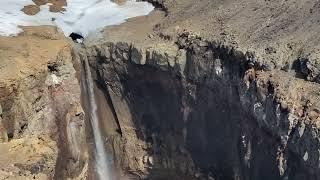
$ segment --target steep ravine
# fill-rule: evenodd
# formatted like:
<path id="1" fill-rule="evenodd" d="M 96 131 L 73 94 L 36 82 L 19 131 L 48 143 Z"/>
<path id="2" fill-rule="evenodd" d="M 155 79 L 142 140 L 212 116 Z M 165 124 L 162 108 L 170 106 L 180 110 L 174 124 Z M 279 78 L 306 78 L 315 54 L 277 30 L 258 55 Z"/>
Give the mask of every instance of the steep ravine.
<path id="1" fill-rule="evenodd" d="M 120 168 L 126 173 L 137 178 L 149 179 L 207 179 L 226 180 L 230 179 L 241 180 L 247 179 L 258 180 L 296 180 L 301 179 L 316 180 L 320 178 L 319 119 L 319 85 L 296 78 L 287 72 L 275 70 L 270 71 L 254 57 L 254 53 L 244 52 L 213 42 L 203 40 L 196 35 L 186 32 L 178 35 L 176 43 L 165 41 L 146 48 L 137 47 L 133 44 L 124 42 L 114 42 L 90 44 L 85 46 L 85 52 L 80 53 L 80 60 L 88 59 L 91 65 L 94 79 L 105 94 L 115 122 L 116 126 L 108 130 L 112 135 L 108 137 L 108 143 L 112 145 L 116 166 Z"/>

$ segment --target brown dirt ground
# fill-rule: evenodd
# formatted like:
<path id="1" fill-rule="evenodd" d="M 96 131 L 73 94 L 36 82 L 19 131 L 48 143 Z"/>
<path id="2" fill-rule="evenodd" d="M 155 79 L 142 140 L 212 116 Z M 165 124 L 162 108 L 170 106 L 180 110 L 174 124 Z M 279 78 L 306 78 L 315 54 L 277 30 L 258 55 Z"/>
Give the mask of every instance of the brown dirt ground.
<path id="1" fill-rule="evenodd" d="M 24 8 L 20 10 L 22 11 L 26 14 L 29 15 L 33 15 L 37 14 L 40 10 L 40 7 L 36 5 L 26 5 L 28 6 L 24 6 Z"/>
<path id="2" fill-rule="evenodd" d="M 68 45 L 68 42 L 64 36 L 55 27 L 43 26 L 38 27 L 24 27 L 24 32 L 19 35 L 15 37 L 6 37 L 0 36 L 0 63 L 0 87 L 2 83 L 9 83 L 14 81 L 28 76 L 35 73 L 47 69 L 47 64 L 51 59 L 55 58 L 58 53 L 63 47 Z"/>
<path id="3" fill-rule="evenodd" d="M 48 3 L 52 4 L 49 7 L 50 12 L 61 12 L 65 10 L 64 7 L 65 6 L 67 6 L 67 4 L 66 0 L 34 0 L 32 1 L 36 4 L 34 5 L 29 5 L 25 6 L 23 9 L 20 10 L 23 11 L 25 14 L 29 15 L 33 15 L 37 14 L 40 10 L 40 6 Z"/>

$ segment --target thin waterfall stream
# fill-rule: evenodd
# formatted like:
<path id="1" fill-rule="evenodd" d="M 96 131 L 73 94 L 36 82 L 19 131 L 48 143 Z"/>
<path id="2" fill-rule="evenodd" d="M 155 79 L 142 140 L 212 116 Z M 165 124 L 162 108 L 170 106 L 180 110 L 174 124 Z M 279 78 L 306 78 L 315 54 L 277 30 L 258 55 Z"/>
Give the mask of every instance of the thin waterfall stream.
<path id="1" fill-rule="evenodd" d="M 94 83 L 92 77 L 91 72 L 88 61 L 85 57 L 82 63 L 82 70 L 81 81 L 82 87 L 85 93 L 85 100 L 87 103 L 87 116 L 90 120 L 91 125 L 93 134 L 94 142 L 94 150 L 95 170 L 99 180 L 113 180 L 112 175 L 110 170 L 110 166 L 112 163 L 112 158 L 108 158 L 108 155 L 105 149 L 102 133 L 100 129 L 99 122 L 99 120 L 97 110 L 97 104 L 95 99 L 94 88 Z"/>

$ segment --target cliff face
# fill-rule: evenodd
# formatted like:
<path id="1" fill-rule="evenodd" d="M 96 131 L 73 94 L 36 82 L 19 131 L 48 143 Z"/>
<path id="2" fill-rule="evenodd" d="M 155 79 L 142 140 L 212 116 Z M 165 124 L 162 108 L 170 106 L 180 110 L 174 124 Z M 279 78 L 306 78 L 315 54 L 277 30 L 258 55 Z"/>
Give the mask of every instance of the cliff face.
<path id="1" fill-rule="evenodd" d="M 84 114 L 80 102 L 80 87 L 76 76 L 76 72 L 73 66 L 71 48 L 69 44 L 56 28 L 48 27 L 36 27 L 30 28 L 26 27 L 24 33 L 16 37 L 1 37 L 0 44 L 1 53 L 0 92 L 1 115 L 0 119 L 1 135 L 0 152 L 1 179 L 50 179 L 55 178 L 59 179 L 69 177 L 76 178 L 86 177 L 87 156 L 86 143 L 86 138 L 84 130 Z"/>
<path id="2" fill-rule="evenodd" d="M 257 39 L 249 39 L 245 42 L 237 32 L 237 27 L 229 27 L 225 35 L 232 29 L 236 40 L 232 43 L 230 36 L 219 37 L 216 32 L 202 29 L 199 33 L 189 32 L 206 26 L 195 23 L 193 17 L 187 16 L 186 20 L 176 19 L 178 9 L 181 15 L 189 7 L 179 2 L 163 1 L 169 13 L 162 15 L 157 11 L 147 17 L 136 18 L 122 25 L 108 28 L 102 32 L 102 39 L 87 39 L 85 50 L 81 57 L 89 60 L 93 70 L 96 71 L 95 79 L 105 94 L 110 107 L 114 112 L 113 120 L 118 124 L 112 131 L 117 132 L 111 137 L 117 165 L 129 173 L 143 178 L 158 179 L 213 179 L 319 179 L 319 93 L 319 85 L 306 76 L 305 72 L 311 73 L 313 65 L 310 59 L 304 61 L 302 57 L 309 52 L 315 52 L 317 45 L 310 49 L 300 49 L 299 57 L 296 53 L 298 49 L 287 50 L 267 47 L 276 42 L 281 48 L 283 44 L 280 40 L 256 41 L 269 29 L 262 29 L 253 34 Z M 232 2 L 220 3 L 221 9 L 231 7 Z M 229 23 L 244 16 L 235 16 L 221 24 Z M 194 22 L 195 26 L 180 25 L 182 21 Z M 307 57 L 317 57 L 317 53 L 310 53 Z M 279 59 L 276 66 L 272 65 L 275 59 Z M 207 19 L 209 24 L 216 16 Z M 273 31 L 277 35 L 283 31 Z M 291 56 L 281 56 L 289 52 Z M 200 7 L 207 9 L 199 3 Z M 248 8 L 253 6 L 247 4 Z M 286 5 L 290 6 L 291 1 Z"/>
<path id="3" fill-rule="evenodd" d="M 24 34 L 11 38 L 0 37 L 0 178 L 15 179 L 86 179 L 94 178 L 88 166 L 87 138 L 91 141 L 92 127 L 87 126 L 84 115 L 80 102 L 80 89 L 79 82 L 81 61 L 88 60 L 96 83 L 94 89 L 98 108 L 97 113 L 106 145 L 106 152 L 113 155 L 115 163 L 112 172 L 120 169 L 122 173 L 115 173 L 118 179 L 160 179 L 271 180 L 316 180 L 320 179 L 319 115 L 320 109 L 319 61 L 319 3 L 315 1 L 295 0 L 280 1 L 218 0 L 185 1 L 167 0 L 147 0 L 160 9 L 144 17 L 134 18 L 123 24 L 107 28 L 85 40 L 85 44 L 73 47 L 52 27 L 26 28 Z"/>
<path id="4" fill-rule="evenodd" d="M 118 164 L 127 171 L 136 173 L 152 178 L 161 178 L 185 175 L 192 177 L 227 179 L 319 179 L 319 155 L 318 132 L 319 126 L 318 115 L 319 109 L 318 98 L 319 86 L 290 76 L 284 72 L 278 71 L 265 71 L 264 66 L 255 61 L 255 57 L 251 53 L 246 53 L 212 42 L 202 40 L 197 36 L 186 32 L 179 35 L 176 45 L 165 42 L 159 43 L 145 49 L 138 49 L 135 45 L 124 42 L 97 44 L 87 48 L 87 56 L 93 68 L 97 73 L 96 79 L 110 97 L 112 107 L 115 111 L 115 119 L 119 126 L 119 138 L 114 139 L 113 144 Z"/>

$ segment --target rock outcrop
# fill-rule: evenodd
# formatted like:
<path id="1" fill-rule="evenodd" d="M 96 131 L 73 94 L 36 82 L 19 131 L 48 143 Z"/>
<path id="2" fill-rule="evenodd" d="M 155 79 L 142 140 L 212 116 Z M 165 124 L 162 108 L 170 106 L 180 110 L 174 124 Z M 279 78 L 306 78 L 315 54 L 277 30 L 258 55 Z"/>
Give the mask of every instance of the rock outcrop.
<path id="1" fill-rule="evenodd" d="M 222 45 L 215 42 L 206 41 L 191 33 L 186 32 L 178 35 L 176 45 L 168 42 L 163 42 L 144 48 L 138 48 L 134 45 L 125 42 L 96 44 L 87 47 L 87 54 L 93 69 L 97 71 L 96 79 L 110 97 L 119 128 L 119 137 L 114 139 L 113 143 L 118 165 L 127 171 L 147 178 L 169 178 L 185 176 L 190 178 L 245 179 L 319 179 L 319 173 L 319 102 L 319 85 L 293 77 L 282 71 L 268 71 L 263 64 L 259 64 L 251 53 L 242 52 Z"/>
<path id="2" fill-rule="evenodd" d="M 319 35 L 319 3 L 315 1 L 295 0 L 280 1 L 217 0 L 185 1 L 169 0 L 146 0 L 158 8 L 149 15 L 131 19 L 123 24 L 106 28 L 95 35 L 89 36 L 83 45 L 72 48 L 53 27 L 26 28 L 24 33 L 16 37 L 0 38 L 0 174 L 0 179 L 87 179 L 94 178 L 90 170 L 86 139 L 90 139 L 91 128 L 85 120 L 85 113 L 81 107 L 79 82 L 81 61 L 88 60 L 96 84 L 94 88 L 98 108 L 97 112 L 108 155 L 113 154 L 114 166 L 113 171 L 121 170 L 115 175 L 121 179 L 138 179 L 269 180 L 320 180 L 320 134 Z"/>
<path id="3" fill-rule="evenodd" d="M 0 112 L 0 142 L 0 179 L 64 179 L 68 178 L 79 179 L 86 177 L 87 169 L 88 154 L 86 148 L 86 140 L 84 114 L 80 102 L 80 87 L 73 64 L 72 53 L 69 43 L 64 37 L 56 28 L 48 27 L 26 27 L 24 33 L 16 37 L 0 37 L 0 50 L 1 56 L 0 77 L 0 102 L 2 109 Z"/>
<path id="4" fill-rule="evenodd" d="M 248 20 L 244 20 L 246 10 L 253 8 L 260 3 L 203 1 L 198 3 L 187 1 L 161 1 L 161 5 L 165 6 L 167 11 L 164 15 L 156 11 L 146 17 L 137 18 L 121 25 L 107 28 L 102 33 L 102 38 L 87 40 L 82 58 L 88 58 L 92 68 L 96 73 L 95 78 L 101 89 L 105 92 L 110 108 L 114 110 L 114 120 L 117 124 L 117 128 L 112 130 L 118 134 L 110 137 L 116 159 L 116 164 L 127 173 L 135 175 L 140 178 L 159 179 L 234 179 L 287 179 L 291 180 L 320 178 L 319 159 L 319 85 L 316 80 L 317 45 L 311 48 L 309 42 L 300 35 L 290 43 L 296 44 L 301 40 L 306 46 L 299 48 L 295 46 L 284 48 L 290 34 L 282 32 L 281 28 L 272 29 L 258 29 L 253 33 L 247 32 L 261 22 L 254 19 L 257 9 L 252 11 Z M 293 26 L 302 21 L 302 16 L 293 22 L 282 13 L 270 22 L 279 18 Z M 267 14 L 275 14 L 274 2 L 266 2 L 266 7 L 271 8 Z M 279 8 L 291 7 L 290 12 L 297 7 L 292 6 L 293 1 L 288 1 Z M 232 16 L 235 4 L 241 6 L 237 16 Z M 304 18 L 304 22 L 315 20 L 313 15 Z M 316 33 L 314 28 L 304 28 L 305 32 Z M 231 25 L 238 20 L 244 24 Z M 291 30 L 293 35 L 302 29 Z M 192 17 L 187 9 L 195 13 Z M 262 39 L 270 33 L 270 38 Z M 209 7 L 217 10 L 208 11 Z M 219 14 L 229 18 L 222 18 Z M 300 14 L 306 13 L 303 9 Z"/>

